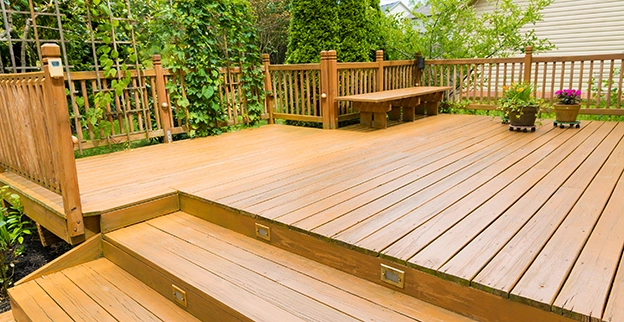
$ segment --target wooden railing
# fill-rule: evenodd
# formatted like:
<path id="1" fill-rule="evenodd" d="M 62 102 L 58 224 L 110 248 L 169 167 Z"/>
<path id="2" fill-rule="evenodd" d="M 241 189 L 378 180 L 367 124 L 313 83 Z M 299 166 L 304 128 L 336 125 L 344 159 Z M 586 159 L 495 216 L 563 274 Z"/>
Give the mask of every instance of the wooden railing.
<path id="1" fill-rule="evenodd" d="M 74 72 L 70 73 L 71 83 L 67 88 L 75 93 L 71 110 L 72 127 L 73 135 L 79 140 L 74 149 L 80 150 L 105 145 L 161 137 L 168 143 L 171 139 L 171 135 L 188 132 L 188 110 L 178 105 L 176 101 L 172 101 L 166 87 L 169 82 L 182 89 L 182 96 L 186 96 L 184 80 L 180 73 L 174 73 L 173 70 L 162 67 L 159 55 L 153 55 L 153 68 L 139 71 L 131 70 L 131 84 L 119 95 L 111 90 L 111 83 L 115 78 L 105 77 L 103 72 L 88 71 L 84 72 Z M 247 107 L 241 89 L 240 68 L 220 68 L 221 81 L 218 90 L 222 108 L 230 126 L 247 122 Z M 91 123 L 89 116 L 93 114 L 95 94 L 99 91 L 108 91 L 113 97 L 112 101 L 106 105 L 100 118 Z M 99 121 L 107 121 L 108 126 L 98 128 Z M 265 111 L 263 118 L 268 118 L 268 111 Z"/>
<path id="2" fill-rule="evenodd" d="M 624 54 L 555 57 L 549 56 L 533 56 L 531 48 L 527 46 L 525 57 L 515 58 L 467 59 L 443 60 L 428 60 L 423 75 L 423 86 L 450 86 L 455 88 L 445 94 L 448 102 L 467 104 L 467 108 L 484 109 L 494 109 L 503 92 L 503 87 L 513 82 L 529 82 L 535 86 L 535 96 L 550 104 L 557 102 L 555 92 L 561 89 L 572 88 L 582 90 L 582 114 L 624 115 L 622 107 L 622 96 L 624 60 Z"/>
<path id="3" fill-rule="evenodd" d="M 321 62 L 315 64 L 269 65 L 265 55 L 265 89 L 267 93 L 267 107 L 269 107 L 270 121 L 274 118 L 287 120 L 323 123 L 323 128 L 337 128 L 338 122 L 360 117 L 358 113 L 353 110 L 351 103 L 346 101 L 334 102 L 335 97 L 416 86 L 420 72 L 413 61 L 383 61 L 383 51 L 377 51 L 377 58 L 375 62 L 337 63 L 335 51 L 322 51 L 321 56 Z"/>
<path id="4" fill-rule="evenodd" d="M 60 59 L 60 48 L 56 45 L 42 45 L 43 61 L 43 72 L 0 75 L 0 171 L 8 170 L 18 174 L 62 196 L 64 213 L 67 224 L 67 233 L 70 238 L 85 234 L 78 182 L 68 115 L 64 81 L 62 73 L 56 78 L 51 77 L 48 62 L 53 59 Z"/>

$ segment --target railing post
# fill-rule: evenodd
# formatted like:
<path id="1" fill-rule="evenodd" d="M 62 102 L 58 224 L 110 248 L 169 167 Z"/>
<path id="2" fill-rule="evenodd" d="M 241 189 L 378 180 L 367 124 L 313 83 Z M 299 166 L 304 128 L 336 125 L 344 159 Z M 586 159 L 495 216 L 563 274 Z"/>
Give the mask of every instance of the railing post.
<path id="1" fill-rule="evenodd" d="M 532 47 L 528 45 L 525 49 L 525 53 L 524 62 L 523 66 L 524 70 L 523 82 L 528 83 L 532 82 L 531 81 L 532 60 Z"/>
<path id="2" fill-rule="evenodd" d="M 329 89 L 328 93 L 329 111 L 329 128 L 334 129 L 338 128 L 338 103 L 335 99 L 338 95 L 338 83 L 337 60 L 337 55 L 335 50 L 329 50 L 327 53 L 328 82 Z"/>
<path id="3" fill-rule="evenodd" d="M 377 50 L 376 53 L 376 61 L 378 65 L 377 78 L 377 91 L 383 91 L 384 89 L 384 66 L 383 64 L 384 60 L 383 56 L 384 54 L 383 50 Z"/>
<path id="4" fill-rule="evenodd" d="M 268 124 L 274 124 L 273 110 L 274 106 L 274 96 L 271 79 L 270 70 L 270 54 L 262 54 L 262 61 L 264 68 L 264 89 L 266 94 L 265 98 L 265 102 L 269 116 Z"/>
<path id="5" fill-rule="evenodd" d="M 41 47 L 43 59 L 43 70 L 45 74 L 45 88 L 47 107 L 53 110 L 49 113 L 51 128 L 50 134 L 52 140 L 51 144 L 56 153 L 53 154 L 53 163 L 56 169 L 62 197 L 64 210 L 68 227 L 68 233 L 69 237 L 73 237 L 84 235 L 84 225 L 76 166 L 70 124 L 65 86 L 64 76 L 62 70 L 59 76 L 51 77 L 49 62 L 54 59 L 54 63 L 60 64 L 60 58 L 61 54 L 59 45 L 53 44 L 45 44 Z"/>
<path id="6" fill-rule="evenodd" d="M 158 100 L 159 111 L 161 123 L 161 126 L 163 130 L 164 138 L 164 143 L 172 143 L 172 135 L 171 130 L 173 121 L 171 108 L 168 103 L 167 99 L 167 95 L 165 85 L 165 80 L 161 62 L 161 55 L 153 55 L 152 58 L 155 74 L 156 89 Z"/>
<path id="7" fill-rule="evenodd" d="M 333 116 L 334 97 L 332 93 L 331 80 L 330 80 L 332 72 L 330 66 L 330 51 L 322 51 L 321 54 L 320 68 L 321 84 L 321 111 L 324 129 L 334 129 L 332 120 Z"/>
<path id="8" fill-rule="evenodd" d="M 418 66 L 418 61 L 421 57 L 422 59 L 422 54 L 418 52 L 415 56 L 415 65 L 416 67 L 414 73 L 414 86 L 421 86 L 422 80 L 422 71 Z"/>

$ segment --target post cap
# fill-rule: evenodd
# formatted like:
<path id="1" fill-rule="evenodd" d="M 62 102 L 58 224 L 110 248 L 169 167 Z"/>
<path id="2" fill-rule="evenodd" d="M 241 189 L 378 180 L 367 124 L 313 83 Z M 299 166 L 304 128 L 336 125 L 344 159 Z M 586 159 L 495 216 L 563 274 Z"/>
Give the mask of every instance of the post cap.
<path id="1" fill-rule="evenodd" d="M 60 47 L 56 44 L 51 43 L 47 43 L 41 46 L 42 54 L 43 57 L 60 57 L 61 55 Z"/>
<path id="2" fill-rule="evenodd" d="M 525 49 L 525 53 L 528 54 L 532 54 L 532 46 L 526 46 Z"/>
<path id="3" fill-rule="evenodd" d="M 157 54 L 153 54 L 155 55 L 152 55 L 152 61 L 155 65 L 156 64 L 161 62 L 161 55 Z"/>

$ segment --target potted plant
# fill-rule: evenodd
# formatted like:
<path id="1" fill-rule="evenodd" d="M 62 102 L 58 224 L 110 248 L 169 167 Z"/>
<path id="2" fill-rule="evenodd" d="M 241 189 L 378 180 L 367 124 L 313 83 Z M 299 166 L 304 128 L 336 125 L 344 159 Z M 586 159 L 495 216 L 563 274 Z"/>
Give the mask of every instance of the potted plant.
<path id="1" fill-rule="evenodd" d="M 504 91 L 503 96 L 499 101 L 498 109 L 502 111 L 504 119 L 508 119 L 511 125 L 510 130 L 514 129 L 514 127 L 531 127 L 533 131 L 537 115 L 540 110 L 540 101 L 533 96 L 534 87 L 532 84 L 524 83 L 513 83 L 509 86 L 503 87 Z"/>
<path id="2" fill-rule="evenodd" d="M 563 127 L 563 124 L 578 125 L 576 119 L 580 110 L 581 90 L 569 89 L 563 89 L 555 92 L 556 97 L 557 95 L 558 102 L 553 105 L 555 111 L 556 119 L 554 123 L 555 126 L 560 125 Z"/>

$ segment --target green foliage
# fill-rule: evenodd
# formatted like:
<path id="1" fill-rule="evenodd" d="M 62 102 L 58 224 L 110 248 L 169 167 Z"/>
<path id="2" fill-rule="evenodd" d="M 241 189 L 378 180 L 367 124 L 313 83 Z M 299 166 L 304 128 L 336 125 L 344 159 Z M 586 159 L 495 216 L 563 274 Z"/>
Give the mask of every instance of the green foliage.
<path id="1" fill-rule="evenodd" d="M 22 245 L 25 235 L 30 235 L 33 228 L 32 222 L 24 219 L 23 207 L 18 195 L 8 193 L 8 187 L 0 187 L 0 274 L 1 296 L 7 296 L 7 290 L 13 283 L 13 279 L 15 263 L 18 257 L 22 254 L 24 249 Z M 10 208 L 4 207 L 1 200 L 6 200 L 10 204 Z"/>
<path id="2" fill-rule="evenodd" d="M 339 39 L 338 6 L 336 0 L 292 0 L 291 19 L 288 38 L 287 62 L 292 64 L 301 63 L 320 62 L 320 52 L 324 50 L 339 49 Z"/>
<path id="3" fill-rule="evenodd" d="M 340 0 L 338 7 L 339 27 L 340 45 L 337 54 L 338 61 L 345 62 L 362 62 L 370 60 L 370 47 L 369 40 L 367 36 L 367 9 L 368 5 L 365 1 L 359 0 Z"/>
<path id="4" fill-rule="evenodd" d="M 528 107 L 537 107 L 539 111 L 544 104 L 542 100 L 535 98 L 533 94 L 535 88 L 533 84 L 527 83 L 513 83 L 509 86 L 505 86 L 503 96 L 499 101 L 499 105 L 497 107 L 503 114 L 503 118 L 509 118 L 510 113 L 514 113 L 519 117 L 524 113 L 524 109 Z"/>
<path id="5" fill-rule="evenodd" d="M 255 13 L 254 24 L 257 31 L 258 37 L 257 45 L 260 53 L 270 55 L 272 64 L 283 64 L 285 60 L 288 41 L 288 30 L 291 18 L 290 11 L 291 5 L 290 0 L 251 0 L 249 1 Z"/>
<path id="6" fill-rule="evenodd" d="M 594 76 L 590 81 L 589 85 L 591 86 L 591 95 L 593 100 L 598 102 L 598 106 L 601 108 L 612 108 L 616 106 L 618 101 L 618 94 L 621 95 L 620 90 L 618 85 L 617 87 L 617 80 L 619 79 L 621 71 L 619 68 L 614 68 L 609 77 L 603 77 L 601 84 Z M 624 96 L 620 97 L 620 102 L 624 103 Z M 598 93 L 599 86 L 600 84 L 600 93 Z M 607 105 L 607 100 L 609 101 L 609 105 Z M 609 83 L 611 78 L 611 84 Z M 612 88 L 609 90 L 610 86 Z"/>
<path id="7" fill-rule="evenodd" d="M 253 23 L 252 9 L 246 0 L 192 0 L 175 2 L 172 8 L 167 8 L 160 12 L 162 18 L 159 22 L 159 33 L 167 45 L 165 49 L 169 67 L 184 73 L 186 99 L 182 93 L 180 87 L 173 83 L 167 85 L 172 99 L 178 106 L 189 108 L 189 136 L 203 136 L 222 133 L 225 128 L 223 124 L 227 119 L 219 97 L 220 72 L 218 67 L 240 67 L 241 73 L 239 90 L 249 113 L 242 116 L 251 124 L 258 123 L 263 107 L 259 100 L 262 89 L 262 73 L 259 67 L 261 63 Z M 185 111 L 178 111 L 179 118 Z"/>
<path id="8" fill-rule="evenodd" d="M 429 0 L 428 3 L 431 7 L 431 15 L 427 16 L 421 13 L 414 13 L 417 19 L 413 21 L 396 17 L 387 17 L 382 23 L 382 34 L 387 43 L 386 49 L 390 59 L 405 59 L 412 58 L 415 52 L 420 52 L 425 57 L 430 59 L 441 58 L 471 58 L 504 57 L 523 52 L 526 46 L 532 46 L 534 52 L 546 51 L 555 47 L 546 39 L 538 38 L 533 29 L 521 31 L 522 27 L 534 24 L 542 19 L 542 10 L 551 4 L 555 0 L 529 0 L 526 5 L 515 4 L 513 0 L 488 0 L 495 9 L 491 12 L 477 13 L 471 0 Z"/>

